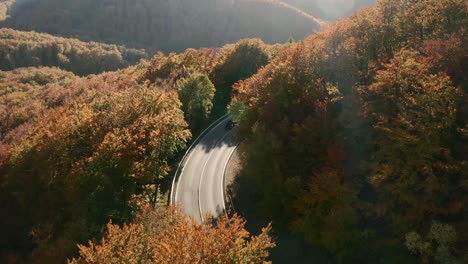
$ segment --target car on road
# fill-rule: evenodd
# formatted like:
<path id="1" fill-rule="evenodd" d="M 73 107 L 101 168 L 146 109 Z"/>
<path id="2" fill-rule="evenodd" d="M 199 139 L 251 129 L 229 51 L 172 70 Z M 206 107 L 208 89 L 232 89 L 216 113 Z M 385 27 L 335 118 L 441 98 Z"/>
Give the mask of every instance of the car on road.
<path id="1" fill-rule="evenodd" d="M 226 123 L 226 127 L 225 125 L 226 130 L 230 130 L 236 126 L 237 124 L 237 123 L 231 120 L 230 120 Z"/>

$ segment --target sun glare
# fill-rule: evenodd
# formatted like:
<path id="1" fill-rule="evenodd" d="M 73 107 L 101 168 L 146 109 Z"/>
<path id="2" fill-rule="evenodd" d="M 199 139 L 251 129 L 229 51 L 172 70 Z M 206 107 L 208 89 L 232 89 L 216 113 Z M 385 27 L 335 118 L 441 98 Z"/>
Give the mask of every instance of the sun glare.
<path id="1" fill-rule="evenodd" d="M 344 16 L 350 12 L 353 8 L 355 4 L 355 0 L 316 0 L 318 6 L 322 12 L 331 17 L 340 17 Z"/>

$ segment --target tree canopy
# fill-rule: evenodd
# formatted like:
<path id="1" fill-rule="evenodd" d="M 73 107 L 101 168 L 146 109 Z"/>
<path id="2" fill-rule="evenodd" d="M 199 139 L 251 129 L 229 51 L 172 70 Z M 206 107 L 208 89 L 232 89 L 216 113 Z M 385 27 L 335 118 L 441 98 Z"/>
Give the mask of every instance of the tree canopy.
<path id="1" fill-rule="evenodd" d="M 141 50 L 131 49 L 121 46 L 105 44 L 93 42 L 83 42 L 76 39 L 71 39 L 63 38 L 41 33 L 18 31 L 6 28 L 0 28 L 0 70 L 6 71 L 23 67 L 54 66 L 74 73 L 80 75 L 97 74 L 105 71 L 113 71 L 139 63 L 140 60 L 147 57 L 146 51 Z"/>
<path id="2" fill-rule="evenodd" d="M 468 169 L 466 131 L 466 67 L 463 67 L 467 52 L 465 26 L 468 22 L 468 6 L 461 0 L 431 1 L 381 0 L 375 8 L 365 9 L 324 29 L 301 43 L 293 44 L 250 78 L 234 85 L 232 111 L 240 122 L 239 133 L 244 140 L 240 147 L 242 154 L 242 170 L 238 188 L 255 189 L 255 205 L 263 216 L 300 233 L 313 245 L 327 251 L 339 262 L 414 262 L 418 257 L 424 262 L 466 261 L 467 244 L 466 240 L 467 212 L 463 206 L 468 200 L 466 180 Z M 427 234 L 435 222 L 458 238 L 448 243 L 418 234 Z"/>
<path id="3" fill-rule="evenodd" d="M 135 48 L 143 48 L 151 52 L 161 51 L 166 52 L 181 52 L 188 48 L 219 47 L 229 43 L 233 43 L 241 39 L 258 37 L 269 43 L 284 43 L 291 35 L 296 39 L 302 39 L 321 27 L 323 23 L 309 14 L 280 1 L 272 0 L 255 0 L 243 1 L 221 0 L 200 0 L 196 1 L 176 0 L 167 1 L 157 0 L 108 0 L 104 1 L 44 0 L 26 1 L 16 0 L 9 12 L 9 19 L 3 22 L 2 26 L 22 30 L 32 30 L 70 37 L 77 37 L 82 40 L 115 43 Z"/>
<path id="4" fill-rule="evenodd" d="M 186 120 L 194 131 L 200 130 L 210 116 L 211 111 L 213 107 L 213 100 L 216 89 L 210 80 L 209 77 L 203 74 L 194 73 L 187 77 L 178 81 L 178 89 L 179 97 L 182 103 L 182 110 L 184 111 Z"/>
<path id="5" fill-rule="evenodd" d="M 193 218 L 189 220 L 178 208 L 169 208 L 165 210 L 147 208 L 130 224 L 122 227 L 109 223 L 107 227 L 107 233 L 100 243 L 96 244 L 90 241 L 88 246 L 80 245 L 80 257 L 72 260 L 70 264 L 93 263 L 196 263 L 265 263 L 269 254 L 267 250 L 275 245 L 269 234 L 272 226 L 266 226 L 258 236 L 252 236 L 244 229 L 245 221 L 237 215 L 230 217 L 224 215 L 215 220 L 215 226 L 209 221 L 202 224 L 197 223 Z"/>
<path id="6" fill-rule="evenodd" d="M 98 241 L 105 233 L 106 224 L 111 220 L 114 225 L 131 225 L 142 207 L 149 205 L 161 211 L 166 204 L 166 199 L 177 158 L 185 149 L 193 133 L 197 135 L 211 118 L 214 96 L 217 88 L 209 78 L 215 70 L 222 66 L 226 75 L 232 76 L 231 84 L 254 73 L 254 69 L 239 77 L 234 73 L 240 66 L 228 67 L 234 61 L 227 59 L 238 53 L 238 44 L 232 44 L 219 49 L 188 50 L 181 54 L 156 54 L 151 61 L 143 61 L 138 65 L 117 71 L 81 77 L 57 68 L 21 68 L 10 71 L 0 71 L 0 203 L 9 213 L 0 220 L 0 233 L 6 234 L 0 238 L 0 261 L 11 259 L 20 262 L 59 262 L 78 255 L 77 243 L 82 244 L 89 240 Z M 221 247 L 213 258 L 222 257 L 240 259 L 244 256 L 254 259 L 266 260 L 266 247 L 251 244 L 253 252 L 247 253 L 250 244 L 242 242 L 227 245 L 240 250 L 241 254 L 233 249 L 232 254 L 220 256 Z M 283 46 L 268 46 L 257 40 L 244 40 L 243 43 L 254 43 L 257 52 L 269 58 L 280 51 Z M 240 220 L 230 219 L 222 221 L 238 221 L 240 227 L 230 235 L 240 242 L 248 240 Z M 206 225 L 199 231 L 213 232 L 212 242 L 224 230 Z M 180 228 L 181 235 L 187 230 Z M 180 223 L 187 226 L 192 224 Z"/>

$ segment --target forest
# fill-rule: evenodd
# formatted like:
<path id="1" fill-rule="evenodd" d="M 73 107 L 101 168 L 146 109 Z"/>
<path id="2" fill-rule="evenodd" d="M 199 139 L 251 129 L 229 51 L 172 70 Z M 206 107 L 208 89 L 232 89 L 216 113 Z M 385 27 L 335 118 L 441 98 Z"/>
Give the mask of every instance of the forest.
<path id="1" fill-rule="evenodd" d="M 0 28 L 0 70 L 7 71 L 22 67 L 33 67 L 42 66 L 57 67 L 74 73 L 80 75 L 97 74 L 105 71 L 113 71 L 139 63 L 140 59 L 144 59 L 148 57 L 147 53 L 143 50 L 130 49 L 120 46 L 91 42 L 83 42 L 76 39 L 69 39 L 41 33 L 18 31 L 7 28 Z"/>
<path id="2" fill-rule="evenodd" d="M 310 245 L 329 253 L 334 261 L 341 263 L 466 263 L 468 259 L 468 209 L 468 157 L 467 46 L 468 5 L 464 0 L 427 0 L 423 1 L 381 0 L 375 8 L 365 9 L 326 28 L 289 48 L 251 78 L 235 84 L 230 108 L 234 118 L 240 123 L 240 136 L 242 140 L 242 171 L 236 187 L 242 203 L 251 206 L 250 211 L 260 211 L 260 215 L 273 221 L 273 228 L 288 230 L 302 235 Z"/>
<path id="3" fill-rule="evenodd" d="M 181 52 L 188 48 L 219 47 L 229 43 L 233 43 L 243 38 L 259 38 L 268 43 L 285 43 L 291 36 L 295 39 L 301 39 L 319 29 L 324 22 L 313 16 L 280 1 L 272 0 L 199 0 L 195 1 L 179 0 L 109 0 L 101 1 L 83 0 L 79 1 L 71 0 L 17 0 L 9 7 L 8 18 L 0 25 L 19 30 L 44 32 L 67 37 L 76 37 L 81 40 L 113 43 L 139 49 L 145 49 L 150 52 L 162 51 L 167 53 L 172 51 Z"/>
<path id="4" fill-rule="evenodd" d="M 145 259 L 144 263 L 171 263 L 176 253 L 165 250 L 164 246 L 171 241 L 174 248 L 187 246 L 187 240 L 173 241 L 172 232 L 162 233 L 157 230 L 179 230 L 182 239 L 188 234 L 197 234 L 198 247 L 213 250 L 204 254 L 204 261 L 224 259 L 228 262 L 246 260 L 257 262 L 268 258 L 268 249 L 274 245 L 268 227 L 257 237 L 251 237 L 244 227 L 245 221 L 239 216 L 217 219 L 223 223 L 231 223 L 223 229 L 208 225 L 195 226 L 182 215 L 178 209 L 165 209 L 173 170 L 179 154 L 183 152 L 191 138 L 214 117 L 224 113 L 230 97 L 232 84 L 253 74 L 289 45 L 267 45 L 257 39 L 248 39 L 217 49 L 190 49 L 180 54 L 156 54 L 153 59 L 119 71 L 81 77 L 58 68 L 21 68 L 10 71 L 0 71 L 0 204 L 7 214 L 0 221 L 0 261 L 14 263 L 60 263 L 68 259 L 73 263 L 99 263 L 117 253 L 116 263 L 138 256 Z M 190 248 L 192 253 L 176 261 L 185 262 L 200 258 L 197 248 Z M 217 249 L 207 245 L 220 242 L 220 236 L 224 242 Z M 144 236 L 137 235 L 148 229 L 154 230 Z M 122 237 L 128 237 L 127 244 L 119 244 Z M 148 207 L 157 208 L 157 212 L 148 211 Z M 148 243 L 145 249 L 138 247 L 142 243 Z M 130 255 L 120 255 L 118 248 Z M 206 234 L 203 242 L 199 234 Z"/>
<path id="5" fill-rule="evenodd" d="M 145 1 L 108 0 L 104 1 L 0 0 L 0 22 L 15 29 L 0 28 L 0 237 L 0 263 L 269 263 L 275 248 L 281 244 L 277 234 L 285 232 L 301 238 L 307 251 L 322 252 L 326 263 L 468 263 L 468 98 L 468 35 L 468 5 L 465 0 L 379 0 L 375 7 L 365 8 L 334 23 L 324 24 L 323 20 L 336 19 L 342 14 L 308 13 L 324 1 L 274 0 L 236 1 Z M 178 163 L 193 139 L 214 120 L 227 113 L 238 124 L 235 131 L 241 142 L 239 149 L 241 170 L 233 185 L 235 212 L 199 223 L 183 214 L 180 208 L 167 206 L 172 179 Z M 355 5 L 342 15 L 347 15 L 372 1 L 354 1 Z M 259 219 L 265 220 L 254 230 L 248 225 Z M 292 262 L 288 252 L 279 252 Z M 323 263 L 308 258 L 307 263 Z"/>

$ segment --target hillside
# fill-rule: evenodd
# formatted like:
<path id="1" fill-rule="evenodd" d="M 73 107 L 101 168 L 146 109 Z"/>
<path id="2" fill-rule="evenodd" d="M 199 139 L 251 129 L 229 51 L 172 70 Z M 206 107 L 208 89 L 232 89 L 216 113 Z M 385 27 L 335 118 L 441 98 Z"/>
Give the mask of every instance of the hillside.
<path id="1" fill-rule="evenodd" d="M 69 39 L 41 33 L 20 31 L 4 28 L 0 28 L 0 70 L 10 70 L 21 67 L 54 66 L 81 75 L 94 74 L 106 71 L 113 71 L 136 64 L 142 59 L 147 58 L 146 52 L 142 50 L 129 49 L 122 46 L 112 45 L 93 42 L 83 42 L 76 39 Z"/>
<path id="2" fill-rule="evenodd" d="M 123 44 L 131 47 L 144 48 L 152 52 L 159 51 L 181 51 L 190 48 L 221 46 L 225 44 L 235 42 L 240 39 L 252 37 L 259 38 L 268 43 L 285 43 L 291 36 L 295 39 L 301 39 L 320 28 L 320 21 L 297 9 L 278 1 L 268 0 L 203 0 L 199 1 L 179 0 L 170 1 L 138 0 L 134 1 L 120 0 L 92 1 L 57 0 L 17 0 L 10 10 L 10 18 L 3 23 L 4 26 L 22 30 L 33 30 L 63 36 L 76 37 L 82 40 L 89 40 Z"/>
<path id="3" fill-rule="evenodd" d="M 216 49 L 190 49 L 180 54 L 156 54 L 151 61 L 117 71 L 81 77 L 57 68 L 22 68 L 11 71 L 0 71 L 0 206 L 3 210 L 0 225 L 0 262 L 29 263 L 62 263 L 67 259 L 78 255 L 77 243 L 86 244 L 89 239 L 97 243 L 106 232 L 106 225 L 110 220 L 114 225 L 131 224 L 136 229 L 141 222 L 140 209 L 146 205 L 163 209 L 172 174 L 179 155 L 184 151 L 189 140 L 212 120 L 224 112 L 230 97 L 232 83 L 249 77 L 268 62 L 286 46 L 269 46 L 256 39 L 245 40 Z M 269 256 L 265 249 L 261 256 L 254 252 L 238 254 L 243 247 L 268 248 L 272 244 L 242 245 L 221 239 L 212 225 L 205 225 L 206 230 L 212 232 L 206 243 L 225 241 L 218 254 L 227 254 L 226 246 L 235 247 L 236 256 L 230 253 L 227 257 L 241 259 L 250 256 L 263 259 Z M 138 256 L 153 259 L 152 251 L 141 249 L 142 239 L 156 247 L 162 237 L 175 234 L 157 232 L 158 240 L 149 236 L 133 236 L 120 260 L 114 263 L 125 263 L 131 248 Z M 238 225 L 228 228 L 235 238 L 247 238 L 242 228 L 244 223 L 238 218 L 234 218 Z M 120 243 L 119 236 L 128 236 L 130 231 L 124 228 L 119 234 L 110 224 L 108 237 L 115 237 L 114 243 Z M 147 218 L 143 225 L 156 226 L 155 219 Z M 179 227 L 189 228 L 184 222 L 179 214 Z M 89 256 L 82 252 L 80 263 Z M 178 243 L 167 237 L 164 243 Z M 200 257 L 199 251 L 193 250 L 193 257 Z M 101 251 L 97 254 L 112 254 L 112 251 Z M 113 247 L 113 242 L 108 240 L 105 246 Z M 173 221 L 166 216 L 160 221 Z M 271 240 L 264 234 L 261 239 Z M 190 232 L 200 232 L 199 227 Z M 91 245 L 88 254 L 95 249 Z M 212 247 L 199 246 L 207 250 Z M 135 216 L 139 221 L 132 223 Z"/>
<path id="4" fill-rule="evenodd" d="M 246 220 L 266 219 L 275 223 L 272 228 L 301 235 L 315 251 L 322 252 L 338 263 L 466 263 L 468 259 L 468 211 L 466 207 L 468 200 L 468 82 L 467 75 L 468 37 L 466 29 L 468 22 L 468 6 L 465 0 L 427 0 L 423 1 L 383 0 L 374 8 L 366 9 L 336 23 L 288 49 L 250 78 L 235 85 L 231 113 L 240 124 L 242 169 L 236 188 L 236 211 L 252 216 Z M 311 263 L 315 260 L 296 260 L 284 250 L 279 252 L 285 261 Z M 278 240 L 278 249 L 287 247 Z"/>
<path id="5" fill-rule="evenodd" d="M 334 21 L 340 18 L 346 17 L 365 7 L 375 6 L 377 0 L 284 0 L 282 1 L 294 6 L 320 19 L 328 21 Z"/>
<path id="6" fill-rule="evenodd" d="M 296 7 L 303 1 L 249 0 L 228 1 L 204 0 L 20 0 L 5 14 L 12 1 L 0 0 L 0 20 L 6 18 L 4 25 L 30 30 L 34 29 L 81 39 L 58 37 L 54 35 L 0 28 L 0 66 L 0 74 L 0 263 L 266 263 L 270 254 L 284 263 L 434 263 L 449 264 L 468 263 L 468 49 L 468 6 L 465 0 L 380 0 L 376 6 L 323 26 L 321 30 L 299 42 L 285 40 L 308 32 L 323 22 Z M 191 142 L 201 131 L 227 111 L 237 125 L 231 131 L 219 126 L 224 133 L 234 135 L 239 139 L 240 171 L 230 191 L 237 214 L 227 214 L 200 224 L 192 221 L 178 209 L 167 206 L 168 194 L 177 164 Z M 185 51 L 178 53 L 157 53 L 149 60 L 140 60 L 146 53 L 128 47 Z M 231 44 L 221 45 L 245 35 L 254 35 L 273 42 L 284 37 L 283 44 L 270 45 L 259 39 L 243 39 Z M 369 1 L 337 1 L 326 2 L 346 4 L 341 11 Z M 202 146 L 202 151 L 219 146 L 222 140 Z M 82 40 L 114 41 L 127 47 Z M 325 1 L 307 1 L 313 9 Z M 184 48 L 208 45 L 220 48 Z M 197 162 L 203 171 L 208 162 Z"/>

